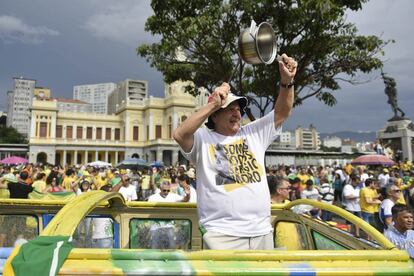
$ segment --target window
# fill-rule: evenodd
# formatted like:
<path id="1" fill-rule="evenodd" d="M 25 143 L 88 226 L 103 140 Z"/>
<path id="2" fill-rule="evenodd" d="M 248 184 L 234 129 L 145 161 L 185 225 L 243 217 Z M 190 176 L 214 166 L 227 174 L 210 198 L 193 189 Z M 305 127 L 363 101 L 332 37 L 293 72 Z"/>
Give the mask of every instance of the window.
<path id="1" fill-rule="evenodd" d="M 102 139 L 102 128 L 98 127 L 100 128 L 96 128 L 96 139 Z"/>
<path id="2" fill-rule="evenodd" d="M 71 126 L 66 126 L 66 138 L 71 139 L 73 138 L 73 127 Z"/>
<path id="3" fill-rule="evenodd" d="M 106 140 L 111 140 L 111 128 L 106 128 L 105 137 Z"/>
<path id="4" fill-rule="evenodd" d="M 162 137 L 162 126 L 160 125 L 156 125 L 156 139 L 161 139 Z"/>
<path id="5" fill-rule="evenodd" d="M 315 243 L 316 250 L 346 250 L 348 249 L 341 245 L 327 237 L 315 231 L 312 231 L 312 235 L 314 239 Z"/>
<path id="6" fill-rule="evenodd" d="M 183 115 L 181 118 L 181 123 L 185 121 L 187 118 L 187 116 Z"/>
<path id="7" fill-rule="evenodd" d="M 77 128 L 77 133 L 76 138 L 78 139 L 82 139 L 83 131 L 83 127 L 79 126 Z"/>
<path id="8" fill-rule="evenodd" d="M 92 139 L 92 127 L 87 127 L 87 134 L 86 132 L 87 137 L 86 138 L 88 139 Z"/>
<path id="9" fill-rule="evenodd" d="M 115 128 L 115 140 L 118 141 L 120 140 L 120 129 L 119 128 Z"/>
<path id="10" fill-rule="evenodd" d="M 139 139 L 139 128 L 138 126 L 134 126 L 133 129 L 133 139 L 134 141 L 138 141 Z"/>
<path id="11" fill-rule="evenodd" d="M 40 122 L 40 135 L 38 136 L 43 137 L 47 137 L 47 123 L 45 122 Z"/>
<path id="12" fill-rule="evenodd" d="M 150 134 L 149 127 L 147 124 L 146 129 L 147 134 L 146 132 L 147 135 L 147 139 L 145 140 L 149 141 L 150 139 Z"/>
<path id="13" fill-rule="evenodd" d="M 62 125 L 57 125 L 56 128 L 56 138 L 62 138 Z"/>
<path id="14" fill-rule="evenodd" d="M 38 236 L 38 232 L 39 224 L 38 220 L 36 216 L 22 215 L 15 215 L 7 214 L 5 215 L 0 215 L 1 227 L 1 231 L 4 238 L 3 242 L 2 247 L 13 247 L 16 242 L 18 243 L 23 241 L 21 235 L 24 232 L 24 239 L 29 240 L 33 239 Z"/>
<path id="15" fill-rule="evenodd" d="M 129 224 L 130 232 L 129 242 L 130 248 L 155 249 L 174 249 L 191 250 L 191 221 L 182 219 L 131 219 Z"/>

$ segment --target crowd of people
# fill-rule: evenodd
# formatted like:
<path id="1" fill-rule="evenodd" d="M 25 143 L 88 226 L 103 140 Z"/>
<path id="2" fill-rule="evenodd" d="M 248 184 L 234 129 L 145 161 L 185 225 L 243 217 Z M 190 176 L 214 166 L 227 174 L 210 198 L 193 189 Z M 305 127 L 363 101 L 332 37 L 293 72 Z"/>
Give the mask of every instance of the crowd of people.
<path id="1" fill-rule="evenodd" d="M 350 164 L 343 166 L 336 165 L 315 167 L 311 166 L 280 166 L 268 170 L 268 182 L 272 203 L 285 203 L 298 199 L 307 199 L 319 201 L 329 204 L 334 204 L 361 218 L 381 232 L 400 248 L 407 249 L 412 257 L 414 257 L 414 247 L 413 230 L 414 222 L 412 209 L 414 205 L 414 168 L 410 161 L 406 160 L 391 167 L 378 166 L 370 168 L 362 166 L 355 167 Z M 311 216 L 326 221 L 332 221 L 332 214 L 328 211 L 309 206 L 303 205 L 299 212 L 307 213 Z M 347 230 L 358 236 L 361 236 L 358 227 L 347 221 Z"/>
<path id="2" fill-rule="evenodd" d="M 29 198 L 32 193 L 39 195 L 48 193 L 57 194 L 73 193 L 79 195 L 85 192 L 96 190 L 112 191 L 121 193 L 126 201 L 136 201 L 193 202 L 197 201 L 195 178 L 195 169 L 185 165 L 165 167 L 150 167 L 140 170 L 132 168 L 130 169 L 120 169 L 108 167 L 95 167 L 86 165 L 82 166 L 78 165 L 64 167 L 51 165 L 33 164 L 11 166 L 7 165 L 0 166 L 0 197 L 13 198 Z"/>
<path id="3" fill-rule="evenodd" d="M 348 164 L 344 166 L 334 164 L 323 166 L 274 166 L 266 168 L 267 177 L 271 203 L 285 203 L 298 199 L 309 199 L 339 206 L 361 218 L 386 235 L 394 239 L 396 235 L 395 224 L 399 220 L 398 213 L 405 211 L 404 215 L 409 217 L 402 221 L 412 221 L 406 228 L 412 228 L 413 220 L 410 210 L 414 205 L 414 168 L 410 161 L 406 160 L 392 167 L 382 167 L 370 168 Z M 130 169 L 102 168 L 87 166 L 70 166 L 63 168 L 59 166 L 34 164 L 15 166 L 0 166 L 0 197 L 21 198 L 28 198 L 31 193 L 43 194 L 52 193 L 73 193 L 77 195 L 93 190 L 116 191 L 120 192 L 127 201 L 178 202 L 197 202 L 197 188 L 196 171 L 194 166 L 181 165 L 164 167 L 154 167 L 140 170 Z M 303 211 L 316 218 L 326 221 L 334 220 L 332 214 L 328 211 L 304 206 Z M 360 234 L 358 228 L 349 223 L 348 230 L 358 236 Z M 392 213 L 395 208 L 397 214 Z"/>

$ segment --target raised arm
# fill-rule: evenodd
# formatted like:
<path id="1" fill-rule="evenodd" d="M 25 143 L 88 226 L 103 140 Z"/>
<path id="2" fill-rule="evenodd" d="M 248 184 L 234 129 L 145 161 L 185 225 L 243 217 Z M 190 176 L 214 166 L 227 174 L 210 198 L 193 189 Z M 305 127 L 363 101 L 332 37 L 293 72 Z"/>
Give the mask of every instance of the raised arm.
<path id="1" fill-rule="evenodd" d="M 289 57 L 285 54 L 283 54 L 279 62 L 280 82 L 280 87 L 279 94 L 277 100 L 275 104 L 275 127 L 278 128 L 290 115 L 293 106 L 294 98 L 294 88 L 293 84 L 294 78 L 296 73 L 297 63 L 293 58 Z"/>
<path id="2" fill-rule="evenodd" d="M 192 149 L 194 141 L 194 134 L 207 118 L 216 111 L 224 104 L 228 94 L 230 91 L 230 87 L 228 83 L 223 83 L 222 85 L 216 88 L 209 98 L 208 104 L 199 109 L 199 110 L 184 121 L 174 132 L 173 137 L 180 146 L 185 152 L 189 152 Z"/>

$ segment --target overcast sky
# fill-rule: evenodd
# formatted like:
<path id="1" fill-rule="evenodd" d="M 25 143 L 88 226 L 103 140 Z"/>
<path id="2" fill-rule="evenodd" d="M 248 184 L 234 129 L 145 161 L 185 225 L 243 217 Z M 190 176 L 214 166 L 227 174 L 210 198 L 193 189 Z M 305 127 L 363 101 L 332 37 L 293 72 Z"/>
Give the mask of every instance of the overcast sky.
<path id="1" fill-rule="evenodd" d="M 13 77 L 21 76 L 37 80 L 36 85 L 50 88 L 54 97 L 72 98 L 73 85 L 121 81 L 127 78 L 147 80 L 149 84 L 149 95 L 163 96 L 163 79 L 161 74 L 147 64 L 145 60 L 137 56 L 135 49 L 141 43 L 150 43 L 158 40 L 144 31 L 145 19 L 153 13 L 149 1 L 129 0 L 118 1 L 100 0 L 33 0 L 29 1 L 17 0 L 0 0 L 0 110 L 7 111 L 6 94 L 13 86 Z M 384 39 L 395 39 L 396 43 L 388 45 L 385 49 L 385 72 L 396 79 L 398 94 L 398 104 L 405 112 L 407 117 L 414 118 L 414 100 L 412 96 L 414 80 L 414 29 L 412 25 L 414 13 L 414 0 L 370 0 L 359 12 L 347 14 L 348 21 L 355 23 L 360 34 L 380 36 Z M 370 75 L 362 75 L 361 78 L 372 82 L 357 86 L 341 84 L 342 89 L 335 93 L 339 103 L 333 107 L 328 107 L 314 99 L 305 101 L 303 106 L 295 108 L 291 117 L 286 124 L 285 129 L 293 129 L 299 125 L 306 127 L 313 123 L 320 132 L 331 132 L 345 130 L 372 131 L 380 129 L 393 114 L 384 91 L 384 85 L 378 71 Z"/>

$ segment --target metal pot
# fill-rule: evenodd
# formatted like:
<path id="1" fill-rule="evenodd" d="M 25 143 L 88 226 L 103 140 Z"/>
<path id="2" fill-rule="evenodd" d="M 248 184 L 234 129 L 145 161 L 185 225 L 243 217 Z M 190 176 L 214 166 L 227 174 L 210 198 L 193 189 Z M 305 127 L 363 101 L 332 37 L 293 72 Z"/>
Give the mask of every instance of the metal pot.
<path id="1" fill-rule="evenodd" d="M 271 64 L 275 60 L 277 53 L 277 48 L 275 36 L 274 31 L 272 27 L 268 22 L 264 22 L 257 26 L 255 21 L 252 20 L 250 28 L 243 30 L 239 36 L 238 45 L 239 43 L 239 52 L 240 56 L 246 63 L 253 64 L 262 64 L 260 63 Z"/>

